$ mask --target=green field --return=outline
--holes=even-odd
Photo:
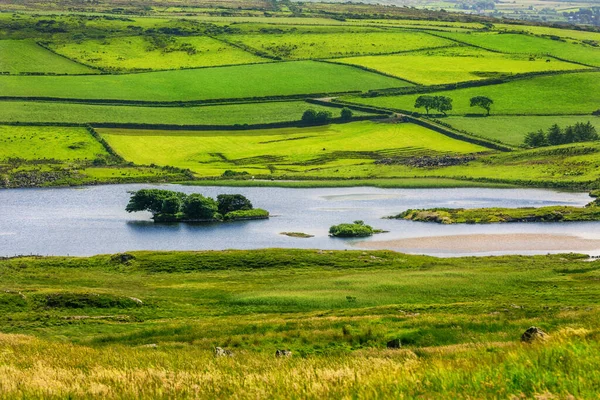
[[[375,54],[390,53],[442,46],[453,45],[451,41],[433,36],[421,32],[400,31],[396,32],[363,32],[355,33],[349,32],[312,34],[308,33],[298,34],[294,33],[261,35],[233,35],[226,37],[232,42],[244,45],[266,54],[284,59],[319,59],[335,57],[343,57],[367,54]]]
[[[389,157],[410,157],[426,155],[481,152],[488,149],[455,140],[416,125],[375,123],[367,121],[347,124],[300,128],[289,128],[247,131],[152,131],[120,129],[98,129],[100,133],[123,158],[138,164],[170,165],[190,169],[200,176],[219,176],[227,169],[245,171],[254,174],[297,174],[326,171],[330,177],[342,178],[348,177],[341,172],[341,167],[371,165],[374,160]]]
[[[546,130],[554,124],[558,124],[562,128],[580,122],[585,123],[589,121],[600,131],[600,118],[592,116],[501,116],[479,117],[469,117],[451,116],[443,121],[457,129],[466,131],[489,139],[496,140],[512,145],[518,146],[523,144],[523,140],[527,133],[537,131],[540,129]]]
[[[34,41],[26,40],[0,40],[0,72],[13,74],[30,73],[59,74],[93,74],[98,72],[94,69],[84,66],[54,54],[38,45]]]
[[[187,125],[215,125],[258,124],[300,120],[304,110],[311,108],[317,111],[331,111],[335,117],[339,117],[340,109],[320,106],[300,101],[256,103],[200,106],[194,107],[154,107],[95,105],[71,103],[29,102],[3,101],[0,108],[0,121],[7,122],[51,122],[74,123],[133,123]],[[354,111],[354,115],[364,115],[364,113]]]
[[[577,62],[592,66],[600,67],[600,48],[595,47],[577,42],[565,42],[521,34],[476,33],[467,34],[461,33],[441,33],[443,36],[488,49],[509,53],[515,53],[540,56],[551,55],[565,60]]]
[[[469,99],[474,96],[486,96],[493,99],[492,114],[513,115],[551,114],[562,115],[589,114],[600,108],[600,72],[590,73],[572,73],[560,75],[536,77],[500,84],[432,93],[431,95],[444,95],[453,99],[453,110],[448,114],[459,115],[485,113],[480,108],[470,108]],[[386,96],[367,98],[349,97],[348,101],[381,107],[413,111],[425,112],[425,109],[414,109],[415,100],[420,95],[405,95],[401,96]]]
[[[89,258],[20,258],[0,261],[2,292],[0,306],[4,317],[0,322],[0,384],[6,397],[147,398],[400,398],[491,398],[547,396],[596,398],[599,362],[598,262],[583,262],[575,255],[439,259],[388,252],[285,250],[199,252],[195,253],[135,252],[127,263],[109,255]],[[535,345],[520,344],[520,333],[534,324],[550,334],[549,341]],[[233,358],[216,358],[211,354],[214,346],[226,347],[235,353]],[[275,349],[290,349],[294,353],[290,359],[276,359]],[[386,350],[386,341],[400,339],[403,349]]]
[[[62,161],[83,160],[90,160],[103,155],[107,155],[106,150],[83,128],[39,127],[0,126],[0,160],[6,160],[12,158],[19,158],[27,160],[53,159]]]
[[[529,56],[516,54],[503,54],[470,47],[452,47],[441,49],[424,51],[393,55],[357,57],[338,59],[334,61],[365,67],[410,81],[425,85],[442,84],[490,78],[537,71],[552,71],[582,69],[581,65],[573,64],[556,60],[549,62],[542,58],[537,58],[532,61]]]
[[[209,37],[169,37],[165,39],[153,41],[151,36],[142,37],[134,36],[100,40],[90,40],[79,43],[75,42],[52,44],[52,49],[67,57],[86,64],[113,71],[128,70],[156,70],[256,63],[270,61]]]
[[[404,81],[364,71],[353,67],[310,61],[299,61],[187,70],[119,75],[61,77],[17,76],[0,76],[1,96],[41,97],[159,101],[175,101],[241,98],[353,91],[365,91],[371,89],[409,86]]]

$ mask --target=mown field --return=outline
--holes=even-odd
[[[148,101],[175,101],[241,98],[340,92],[349,91],[365,91],[371,89],[410,86],[408,82],[368,72],[349,66],[344,66],[312,61],[299,61],[187,70],[117,75],[59,77],[21,76],[0,76],[0,86],[2,86],[2,96],[27,97],[47,97],[81,99],[139,100]]]
[[[325,107],[300,101],[216,105],[188,107],[157,107],[94,105],[88,104],[39,102],[3,101],[0,110],[0,121],[7,122],[50,122],[73,123],[130,123],[153,124],[192,125],[217,125],[258,124],[291,121],[299,121],[304,111],[310,108],[316,111],[330,111],[335,117],[339,117],[340,108]],[[366,115],[354,110],[353,115]]]
[[[600,100],[600,73],[592,72],[535,77],[500,84],[430,93],[427,95],[440,95],[447,96],[453,99],[453,110],[447,113],[452,115],[481,114],[486,112],[478,108],[471,108],[469,99],[474,96],[487,96],[494,101],[491,111],[492,115],[527,115],[544,114],[557,115],[590,114],[599,108]],[[426,113],[423,108],[419,109],[414,108],[415,100],[419,95],[403,95],[399,96],[386,96],[367,98],[349,97],[348,101],[381,107]]]
[[[479,117],[468,117],[452,116],[443,120],[456,129],[462,130],[490,139],[501,141],[508,144],[518,146],[523,144],[523,141],[527,133],[537,131],[541,129],[546,130],[556,123],[562,128],[572,125],[579,122],[584,123],[591,122],[600,132],[600,118],[593,116],[501,116]]]
[[[420,84],[427,85],[443,84],[475,80],[479,80],[531,72],[572,70],[584,68],[580,65],[560,61],[553,59],[548,63],[545,58],[536,58],[532,61],[528,55],[498,53],[470,47],[460,46],[392,55],[356,57],[338,59],[334,61],[348,64],[362,66]]]
[[[89,40],[81,42],[71,42],[52,44],[52,49],[65,56],[83,63],[108,70],[116,71],[127,70],[157,70],[257,63],[270,61],[210,37],[180,37],[132,36],[98,40]]]
[[[0,356],[0,386],[7,397],[42,397],[263,398],[438,397],[467,398],[522,397],[595,398],[599,383],[598,334],[598,262],[584,262],[573,255],[444,259],[387,252],[291,250],[263,250],[184,253],[135,252],[130,261],[108,255],[89,258],[22,258],[0,261],[2,274]],[[519,343],[520,334],[532,324],[550,333],[549,341],[531,345]],[[232,358],[213,358],[213,346],[225,347],[235,352]],[[275,349],[290,349],[292,358],[276,359]],[[386,350],[386,341],[400,339],[402,349]]]
[[[0,73],[8,73],[12,74],[31,73],[60,74],[93,74],[98,72],[94,69],[78,64],[67,59],[54,54],[38,45],[34,41],[28,40],[0,40],[0,69]]]
[[[492,50],[508,53],[516,53],[542,56],[547,55],[558,57],[562,59],[598,67],[600,66],[600,49],[596,47],[578,42],[560,41],[543,38],[530,35],[516,34],[480,33],[440,33],[446,37]]]
[[[219,176],[227,169],[248,172],[252,174],[292,174],[326,170],[329,177],[349,177],[339,168],[353,166],[358,168],[372,164],[374,160],[390,157],[406,158],[425,155],[458,154],[481,152],[489,150],[469,143],[452,139],[422,127],[410,124],[386,124],[367,121],[344,124],[311,127],[237,131],[173,131],[114,129],[97,129],[119,155],[137,164],[155,164],[163,166],[169,165],[190,169],[200,176]]]
[[[308,33],[298,34],[294,33],[261,35],[231,35],[226,38],[234,43],[238,43],[274,57],[278,57],[282,59],[319,59],[335,57],[343,57],[366,54],[373,54],[392,53],[419,49],[452,45],[451,41],[419,32],[403,31],[391,32],[362,32],[354,33],[350,32],[314,34]],[[359,35],[361,40],[356,40]]]

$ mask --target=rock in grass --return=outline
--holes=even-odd
[[[219,347],[215,347],[214,352],[215,357],[233,357],[233,352],[229,350]]]
[[[132,255],[127,253],[119,253],[121,254],[116,254],[111,257],[112,261],[117,262],[122,264],[126,264],[135,259],[135,256]]]
[[[276,354],[275,352],[276,357],[291,357],[292,355],[292,351],[288,350],[276,350]]]
[[[534,326],[533,326],[529,328],[522,334],[521,339],[521,341],[527,343],[532,343],[538,341],[545,341],[549,336],[549,335],[540,329]]]
[[[397,349],[401,348],[401,343],[400,339],[393,339],[387,342],[387,348],[390,349]]]

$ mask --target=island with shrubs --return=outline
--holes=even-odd
[[[368,237],[378,233],[382,233],[387,232],[379,229],[375,229],[369,225],[365,224],[364,221],[358,220],[351,223],[343,223],[338,225],[334,225],[330,227],[329,232],[329,236],[334,237],[350,238],[353,237]]]
[[[158,189],[142,189],[131,193],[131,197],[126,207],[127,212],[149,211],[153,214],[152,219],[156,222],[215,222],[249,220],[265,219],[269,218],[269,212],[263,209],[254,208],[250,200],[239,194],[219,194],[216,200],[197,193],[192,194]]]
[[[444,224],[470,223],[475,224],[522,222],[561,222],[584,221],[600,221],[600,191],[594,191],[589,194],[596,199],[584,207],[564,206],[551,206],[536,208],[532,207],[516,208],[487,208],[467,209],[459,208],[455,209],[445,208],[419,209],[410,209],[389,218],[423,222],[434,222]]]

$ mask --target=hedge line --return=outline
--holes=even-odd
[[[318,99],[306,99],[305,102],[308,103],[327,107],[336,108],[340,109],[347,108],[357,111],[370,113],[379,115],[384,114],[386,115],[391,113],[389,112],[378,109],[375,109],[367,106],[363,106],[352,104],[348,104],[338,103],[330,101],[325,101]]]
[[[115,151],[105,139],[101,137],[101,136],[92,126],[88,125],[87,124],[86,129],[90,134],[93,137],[104,147],[107,152],[108,153],[115,158],[120,162],[125,162],[126,160]]]

